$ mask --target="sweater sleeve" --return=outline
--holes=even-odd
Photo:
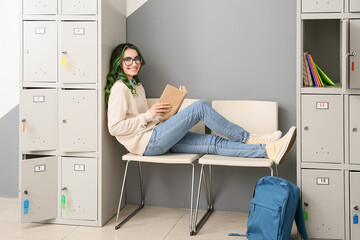
[[[145,129],[148,123],[152,122],[153,118],[149,110],[134,117],[129,117],[127,118],[129,99],[130,96],[120,88],[115,86],[111,90],[111,92],[108,103],[108,128],[111,135],[116,136],[120,136],[132,134],[135,134]]]

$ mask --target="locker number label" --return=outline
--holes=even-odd
[[[38,103],[45,102],[45,96],[41,95],[42,96],[33,96],[33,101],[34,103]]]
[[[74,171],[85,171],[85,164],[74,164]]]
[[[34,166],[34,172],[36,173],[41,172],[45,172],[46,170],[46,165],[44,164],[42,165],[38,165]]]
[[[329,102],[317,102],[316,105],[316,109],[329,109]]]
[[[327,177],[318,177],[317,180],[317,185],[329,185],[329,178]]]
[[[84,35],[85,33],[85,28],[74,28],[74,35]]]
[[[45,34],[46,30],[45,31],[45,27],[36,27],[35,30],[35,34]]]

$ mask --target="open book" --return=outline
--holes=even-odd
[[[164,114],[164,118],[167,119],[171,117],[177,113],[179,109],[187,94],[187,90],[184,85],[179,87],[181,88],[178,89],[168,84],[165,88],[158,102],[161,103],[170,103],[171,107],[170,112],[168,112]]]

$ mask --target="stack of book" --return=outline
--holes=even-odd
[[[303,85],[306,86],[314,86],[318,87],[329,86],[333,86],[338,85],[333,83],[327,75],[317,66],[313,60],[312,56],[308,53],[306,51],[303,55]]]

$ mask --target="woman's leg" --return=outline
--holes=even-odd
[[[244,142],[249,137],[249,133],[239,126],[229,121],[218,113],[204,101],[197,101],[155,128],[153,131],[152,135],[144,155],[155,155],[162,154],[166,152],[186,135],[192,127],[196,125],[199,121],[203,121],[205,125],[214,131],[228,138],[233,141],[240,142]]]
[[[266,158],[267,156],[264,144],[247,144],[239,142],[235,142],[227,140],[215,135],[209,134],[200,134],[189,132],[177,143],[171,148],[170,147],[170,152],[183,153],[196,153],[213,154],[227,156],[245,157],[258,158]]]

